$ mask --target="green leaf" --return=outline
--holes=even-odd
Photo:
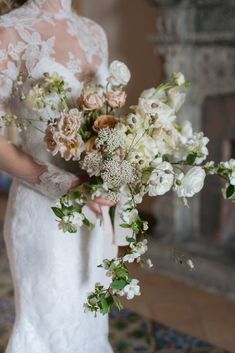
[[[94,224],[92,224],[86,217],[85,219],[84,217],[83,224],[87,226],[89,230],[93,230],[94,228]]]
[[[193,152],[194,153],[191,153],[187,156],[186,163],[190,165],[194,165],[195,161],[197,157],[197,153]]]
[[[235,192],[235,186],[233,185],[229,185],[227,189],[226,190],[226,197],[229,198],[233,196]]]
[[[62,218],[64,217],[64,213],[61,209],[56,207],[53,207],[51,208],[54,213],[57,217],[61,219]]]
[[[169,162],[169,157],[167,155],[163,155],[162,158],[163,161],[165,162]]]
[[[101,300],[102,314],[104,315],[108,313],[110,308],[110,307],[106,298],[104,297],[102,297]]]
[[[126,237],[127,242],[132,243],[136,241],[135,238],[131,237]]]
[[[131,228],[132,226],[125,223],[121,224],[120,223],[120,227],[125,228]]]
[[[117,290],[121,290],[126,286],[127,282],[125,280],[121,279],[117,280],[114,280],[111,285],[112,288]]]
[[[186,80],[184,84],[184,87],[187,88],[191,87],[191,82],[188,80]]]
[[[110,206],[109,213],[113,228],[114,226],[114,222],[115,216],[116,206],[112,206],[111,208]]]

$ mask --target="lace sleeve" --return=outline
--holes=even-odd
[[[17,78],[19,71],[15,62],[9,57],[8,53],[8,49],[9,45],[7,45],[7,39],[6,41],[5,31],[0,28],[0,128],[0,135],[3,136],[4,134],[4,128],[3,123],[1,117],[6,114],[7,110],[7,104],[12,92],[13,81]]]
[[[38,183],[32,183],[28,182],[25,178],[20,178],[21,182],[29,187],[45,196],[54,201],[57,201],[62,195],[66,194],[72,185],[72,182],[78,179],[75,175],[71,173],[59,168],[53,164],[41,162],[37,160],[35,160],[36,163],[45,166],[46,170],[38,176]]]

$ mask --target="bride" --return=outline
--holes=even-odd
[[[100,217],[102,210],[113,204],[101,198],[97,198],[87,206],[87,210],[96,218],[95,229],[90,232],[84,227],[75,235],[63,234],[57,227],[51,207],[55,201],[75,184],[79,182],[79,176],[65,168],[46,151],[41,131],[45,127],[36,112],[12,94],[12,88],[20,72],[37,80],[41,78],[44,72],[59,73],[72,89],[72,96],[78,96],[84,80],[92,78],[99,82],[106,77],[108,60],[106,36],[101,27],[89,19],[77,15],[72,11],[71,0],[30,0],[26,2],[21,0],[19,7],[0,17],[0,116],[10,112],[25,119],[30,118],[38,129],[32,128],[20,132],[21,147],[17,148],[4,138],[2,128],[0,140],[0,168],[13,176],[4,228],[4,234],[14,286],[16,317],[13,330],[6,353],[111,353],[112,349],[108,341],[108,319],[99,314],[96,319],[92,313],[84,313],[83,304],[86,300],[87,293],[93,289],[96,282],[104,282],[104,273],[95,267],[106,257],[115,257],[118,247],[112,240]]]

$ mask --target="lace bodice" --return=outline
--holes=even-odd
[[[39,80],[44,72],[58,73],[62,76],[72,89],[72,97],[78,95],[85,80],[92,78],[99,82],[106,77],[108,56],[106,35],[101,27],[89,19],[77,15],[71,8],[71,0],[29,0],[26,4],[6,15],[0,17],[0,116],[10,111],[20,117],[33,119],[35,128],[29,128],[21,133],[22,149],[39,161],[51,163],[51,172],[55,177],[52,166],[57,163],[47,151],[43,140],[45,127],[45,122],[40,121],[38,112],[27,106],[25,102],[11,94],[14,82],[20,72],[29,77]],[[40,111],[40,116],[48,113]],[[58,190],[55,196],[63,190]]]

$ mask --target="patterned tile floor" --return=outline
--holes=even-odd
[[[226,353],[226,351],[216,348],[205,342],[191,336],[185,335],[155,321],[147,319],[143,316],[128,310],[123,310],[120,313],[114,310],[110,316],[110,339],[116,353],[132,353],[136,352],[153,353]],[[13,291],[9,274],[8,264],[4,253],[0,254],[0,353],[4,353],[5,348],[7,343],[14,319]]]

